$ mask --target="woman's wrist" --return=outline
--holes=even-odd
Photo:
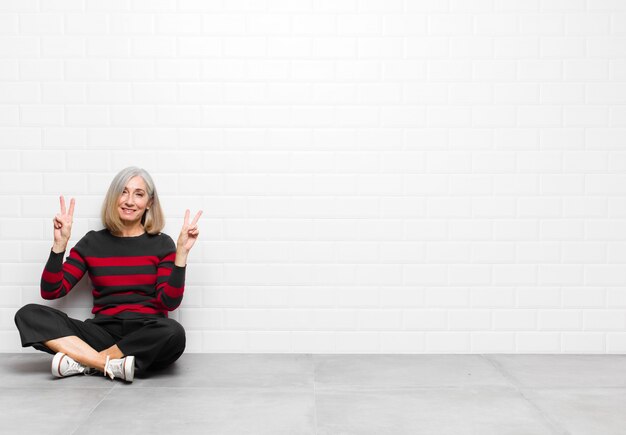
[[[67,247],[67,243],[63,244],[64,243],[58,243],[54,242],[52,248],[52,252],[56,253],[57,254],[64,252],[66,252],[65,251]]]
[[[187,261],[188,251],[183,250],[185,249],[178,248],[176,252],[175,265],[181,267],[185,267]]]

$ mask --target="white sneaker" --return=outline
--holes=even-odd
[[[52,361],[51,370],[52,374],[57,377],[64,377],[81,374],[86,374],[88,368],[74,360],[70,357],[62,352],[57,352]]]
[[[135,356],[127,356],[123,358],[119,359],[110,359],[107,355],[105,366],[104,376],[108,376],[112,379],[119,378],[123,380],[128,382],[132,382],[134,378],[134,364]]]

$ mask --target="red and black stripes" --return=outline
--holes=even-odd
[[[165,234],[151,235],[146,234],[136,237],[115,237],[106,230],[91,231],[82,238],[70,252],[67,259],[63,264],[63,253],[57,254],[51,253],[42,275],[41,286],[41,295],[46,299],[54,299],[65,296],[87,271],[93,285],[94,314],[114,315],[127,311],[148,314],[164,314],[178,307],[181,303],[184,291],[185,268],[175,266],[175,245],[171,238]]]

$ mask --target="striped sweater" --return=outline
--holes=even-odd
[[[122,313],[161,314],[167,317],[167,312],[176,309],[180,304],[184,293],[185,268],[174,265],[176,247],[172,239],[166,234],[151,235],[147,233],[134,237],[116,237],[106,229],[98,231],[90,231],[72,248],[65,262],[63,262],[64,253],[51,252],[43,272],[41,282],[41,296],[45,299],[55,299],[66,296],[87,271],[93,285],[92,291],[94,304],[92,313],[100,315],[118,315]]]

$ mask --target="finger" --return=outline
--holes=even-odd
[[[73,197],[70,202],[69,212],[70,217],[73,217],[74,210],[75,204],[75,200]]]
[[[189,223],[190,210],[188,208],[185,213],[184,220],[184,224],[186,227]]]
[[[66,214],[66,206],[64,197],[61,194],[60,199],[61,214]]]
[[[197,223],[203,212],[200,210],[196,215],[191,223],[191,226],[195,226]]]

